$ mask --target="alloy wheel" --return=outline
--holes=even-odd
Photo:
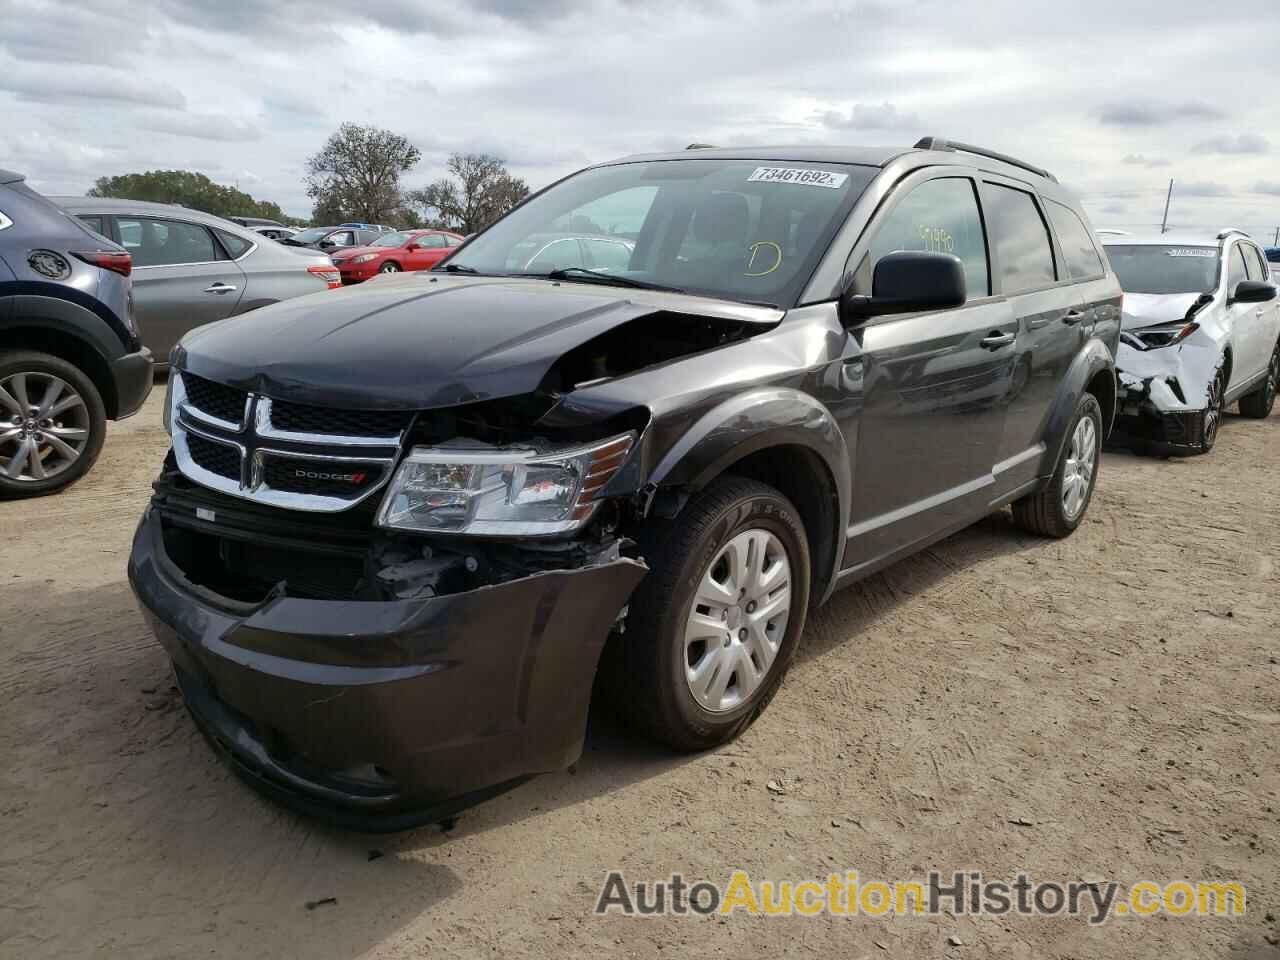
[[[687,619],[683,638],[686,681],[695,701],[710,713],[725,713],[748,700],[766,679],[782,644],[790,614],[792,567],[785,545],[774,533],[755,527],[736,535],[719,551],[703,573]]]
[[[1068,521],[1074,521],[1079,517],[1085,507],[1097,463],[1098,453],[1097,430],[1092,417],[1082,415],[1073,432],[1063,475],[1062,488],[1062,500],[1064,513]]]
[[[16,481],[37,482],[53,478],[72,468],[90,441],[90,414],[84,400],[71,385],[57,376],[39,371],[20,371],[0,380],[0,476]]]
[[[382,273],[390,273],[399,272],[400,268],[393,262],[387,262],[381,266],[380,271]]]
[[[1264,388],[1265,392],[1263,400],[1264,407],[1269,407],[1273,403],[1277,390],[1280,386],[1280,342],[1278,342],[1272,357],[1267,380]]]

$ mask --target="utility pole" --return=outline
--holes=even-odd
[[[1273,242],[1273,246],[1280,247],[1280,227],[1276,228],[1275,238]]]
[[[1172,178],[1169,183],[1169,184],[1161,230],[1162,236],[1167,230],[1167,226],[1168,214],[1170,206],[1174,181]]]

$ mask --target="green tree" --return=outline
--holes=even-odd
[[[219,216],[251,216],[278,220],[282,222],[286,219],[280,207],[274,202],[256,200],[250,195],[235,188],[216,183],[203,174],[178,170],[156,170],[146,172],[99,178],[88,192],[88,196],[140,200],[179,205]]]
[[[420,153],[407,139],[388,130],[347,122],[331,135],[319,152],[307,160],[307,194],[316,202],[313,216],[316,222],[354,220],[372,222],[387,222],[403,204],[399,178],[419,161]]]
[[[440,178],[425,188],[409,193],[408,200],[426,210],[429,222],[466,234],[477,232],[492,223],[515,206],[530,193],[526,181],[512,176],[501,159],[485,154],[452,154],[448,160],[447,169],[453,178]]]

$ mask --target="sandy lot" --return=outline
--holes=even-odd
[[[1088,523],[1065,543],[1025,538],[999,515],[838,596],[810,623],[799,659],[770,709],[740,741],[714,754],[680,758],[599,729],[575,772],[546,776],[464,815],[449,834],[433,827],[386,838],[340,833],[282,811],[257,797],[217,763],[175,697],[166,660],[136,612],[123,572],[130,536],[167,443],[159,423],[160,385],[142,415],[113,428],[100,464],[71,494],[0,506],[0,955],[7,957],[467,957],[618,956],[1043,957],[1280,958],[1266,938],[1280,934],[1280,415],[1261,423],[1230,417],[1212,457],[1168,462],[1107,455]],[[623,869],[631,880],[668,876],[724,881],[733,866],[760,878],[806,878],[854,868],[867,878],[905,879],[928,870],[980,870],[989,878],[1164,880],[1232,877],[1249,886],[1244,919],[1126,918],[1092,929],[1080,918],[596,918],[590,912],[607,869]]]

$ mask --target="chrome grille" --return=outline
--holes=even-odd
[[[169,409],[175,458],[181,471],[194,482],[224,493],[268,505],[313,512],[342,512],[367,498],[387,484],[412,414],[337,410],[284,402],[227,387],[184,373],[173,381]],[[233,412],[231,400],[238,393],[241,413]]]
[[[245,420],[249,395],[244,391],[229,387],[183,371],[181,378],[186,395],[189,408],[194,408],[195,412],[203,418],[241,426]]]
[[[270,422],[275,429],[292,433],[355,436],[364,438],[397,437],[408,425],[412,415],[404,412],[360,411],[326,408],[278,400],[272,400]]]

